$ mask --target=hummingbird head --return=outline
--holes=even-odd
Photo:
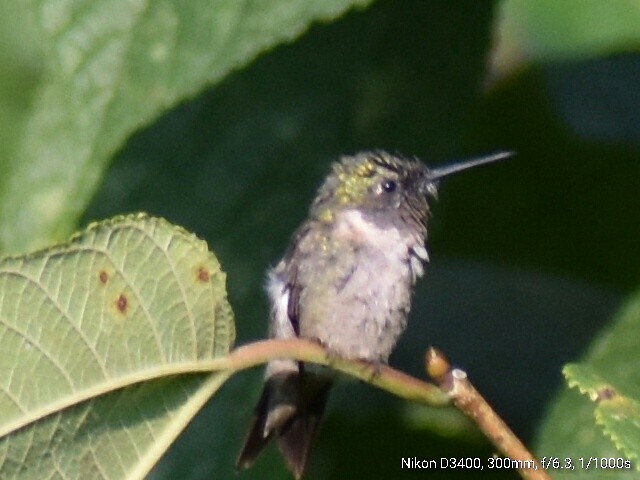
[[[331,172],[320,189],[311,209],[311,214],[323,221],[331,222],[335,214],[342,210],[356,209],[379,223],[395,223],[408,214],[413,222],[424,223],[429,213],[426,194],[431,194],[436,190],[432,187],[427,188],[425,179],[428,171],[419,161],[395,156],[382,151],[360,152],[353,156],[345,156],[338,162],[334,164]]]
[[[321,187],[311,207],[311,215],[325,222],[331,222],[338,211],[349,209],[357,209],[380,225],[408,226],[423,229],[430,214],[428,197],[436,198],[439,180],[444,177],[477,166],[511,156],[512,152],[502,152],[436,169],[430,169],[418,160],[392,155],[383,151],[369,151],[350,156],[346,156],[333,165],[332,171]]]

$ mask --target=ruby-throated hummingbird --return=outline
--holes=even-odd
[[[385,363],[406,326],[414,282],[423,275],[423,263],[429,260],[425,244],[430,213],[428,197],[436,198],[439,180],[445,176],[511,156],[512,152],[501,152],[440,168],[430,169],[417,160],[404,158],[381,151],[372,151],[344,157],[334,165],[312,204],[308,218],[295,233],[284,257],[268,274],[267,289],[271,306],[269,335],[273,338],[286,339],[298,337],[318,341],[331,355],[351,359],[359,359],[378,365]],[[238,468],[250,467],[272,436],[277,436],[279,447],[289,468],[297,479],[301,478],[319,425],[333,377],[328,369],[292,360],[274,360],[267,364],[264,386],[249,433],[237,461]]]

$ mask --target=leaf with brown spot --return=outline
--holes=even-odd
[[[136,214],[95,224],[72,238],[70,242],[29,255],[0,260],[0,445],[0,478],[143,478],[162,453],[206,401],[226,379],[230,373],[192,374],[202,363],[228,354],[235,337],[232,313],[226,297],[224,273],[204,241],[161,219]],[[193,271],[199,269],[214,273],[207,282],[193,282]],[[113,322],[114,311],[127,317],[127,322]]]
[[[119,313],[124,314],[125,314],[127,310],[128,302],[127,296],[123,293],[118,296],[118,297],[115,303],[117,309]]]
[[[618,450],[622,452],[627,459],[633,460],[635,466],[640,458],[640,401],[632,396],[622,393],[603,377],[593,366],[585,364],[569,364],[562,369],[569,386],[576,388],[583,394],[588,396],[595,405],[594,409],[595,421],[601,427],[603,432],[613,443]]]
[[[209,282],[211,279],[211,274],[207,268],[203,266],[199,266],[197,270],[197,273],[196,277],[199,282]]]

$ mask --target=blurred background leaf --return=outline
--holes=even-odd
[[[100,185],[80,223],[128,211],[145,210],[169,218],[206,238],[228,273],[229,293],[236,314],[239,344],[265,336],[267,308],[262,291],[264,268],[278,260],[331,162],[342,153],[377,147],[418,156],[432,165],[501,147],[518,150],[518,158],[445,182],[430,227],[430,249],[433,260],[417,290],[409,328],[390,363],[399,368],[422,376],[422,352],[428,344],[436,345],[463,369],[518,433],[528,442],[561,380],[561,365],[576,359],[636,285],[640,276],[640,225],[636,219],[640,204],[639,124],[640,94],[636,87],[640,66],[636,39],[640,25],[627,27],[634,35],[609,35],[610,40],[582,41],[591,32],[620,31],[610,25],[616,16],[589,13],[595,2],[570,0],[539,8],[530,2],[379,0],[365,10],[352,10],[332,23],[313,26],[295,42],[262,55],[245,68],[228,72],[221,82],[196,96],[205,83],[190,90],[192,97],[128,139],[101,180],[110,152],[86,192]],[[424,412],[357,383],[336,390],[307,475],[311,479],[351,475],[378,478],[414,475],[400,469],[400,457],[490,456],[491,448],[451,412]],[[155,478],[228,478],[260,386],[260,371],[232,378],[215,399],[204,409],[151,475]],[[237,478],[289,478],[274,448],[253,468]],[[500,51],[517,52],[536,42],[547,44],[511,69],[497,69]],[[637,15],[635,2],[613,2],[612,10]],[[41,68],[17,68],[19,78],[39,78]],[[137,124],[138,128],[174,104],[166,103]],[[515,34],[502,34],[509,25],[525,25]],[[18,228],[9,217],[1,231]],[[201,38],[195,27],[183,35]],[[449,471],[436,471],[429,474],[449,478]],[[499,472],[506,478],[516,478],[512,472]],[[75,226],[76,216],[63,218]],[[465,471],[465,478],[483,474]],[[258,7],[246,1],[247,11]]]
[[[572,0],[561,2],[554,0],[504,0],[500,8],[501,19],[498,30],[500,42],[492,60],[493,71],[501,77],[512,72],[517,68],[528,64],[552,61],[572,61],[619,53],[640,48],[640,4],[635,0],[611,0],[607,2],[601,2],[597,0]]]
[[[25,251],[67,237],[76,225],[112,156],[133,132],[173,106],[253,59],[261,52],[301,34],[312,21],[333,19],[351,6],[365,4],[367,0],[333,0],[322,2],[301,2],[278,0],[271,3],[198,0],[188,1],[77,0],[68,2],[49,0],[4,8],[16,16],[20,13],[28,18],[33,38],[23,37],[31,46],[39,44],[41,57],[44,61],[42,79],[34,90],[29,115],[15,147],[5,161],[5,174],[0,185],[0,216],[11,228],[0,229],[0,249],[6,252]]]

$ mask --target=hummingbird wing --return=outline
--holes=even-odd
[[[306,467],[311,447],[316,437],[332,382],[331,378],[313,371],[302,363],[291,360],[274,360],[268,364],[265,376],[265,385],[255,410],[253,420],[247,437],[236,463],[237,468],[246,468],[252,465],[259,454],[275,434],[278,440],[278,445],[289,469],[296,479],[300,479]],[[300,296],[305,286],[299,282],[297,260],[301,257],[294,247],[300,245],[300,238],[305,236],[310,230],[304,226],[296,233],[296,239],[282,261],[270,272],[267,287],[271,304],[270,336],[274,338],[294,338],[299,336]]]
[[[299,305],[300,295],[302,288],[297,280],[297,265],[291,269],[289,276],[290,278],[285,287],[288,291],[287,314],[288,320],[290,321],[296,336],[299,337],[300,332],[299,323]]]

